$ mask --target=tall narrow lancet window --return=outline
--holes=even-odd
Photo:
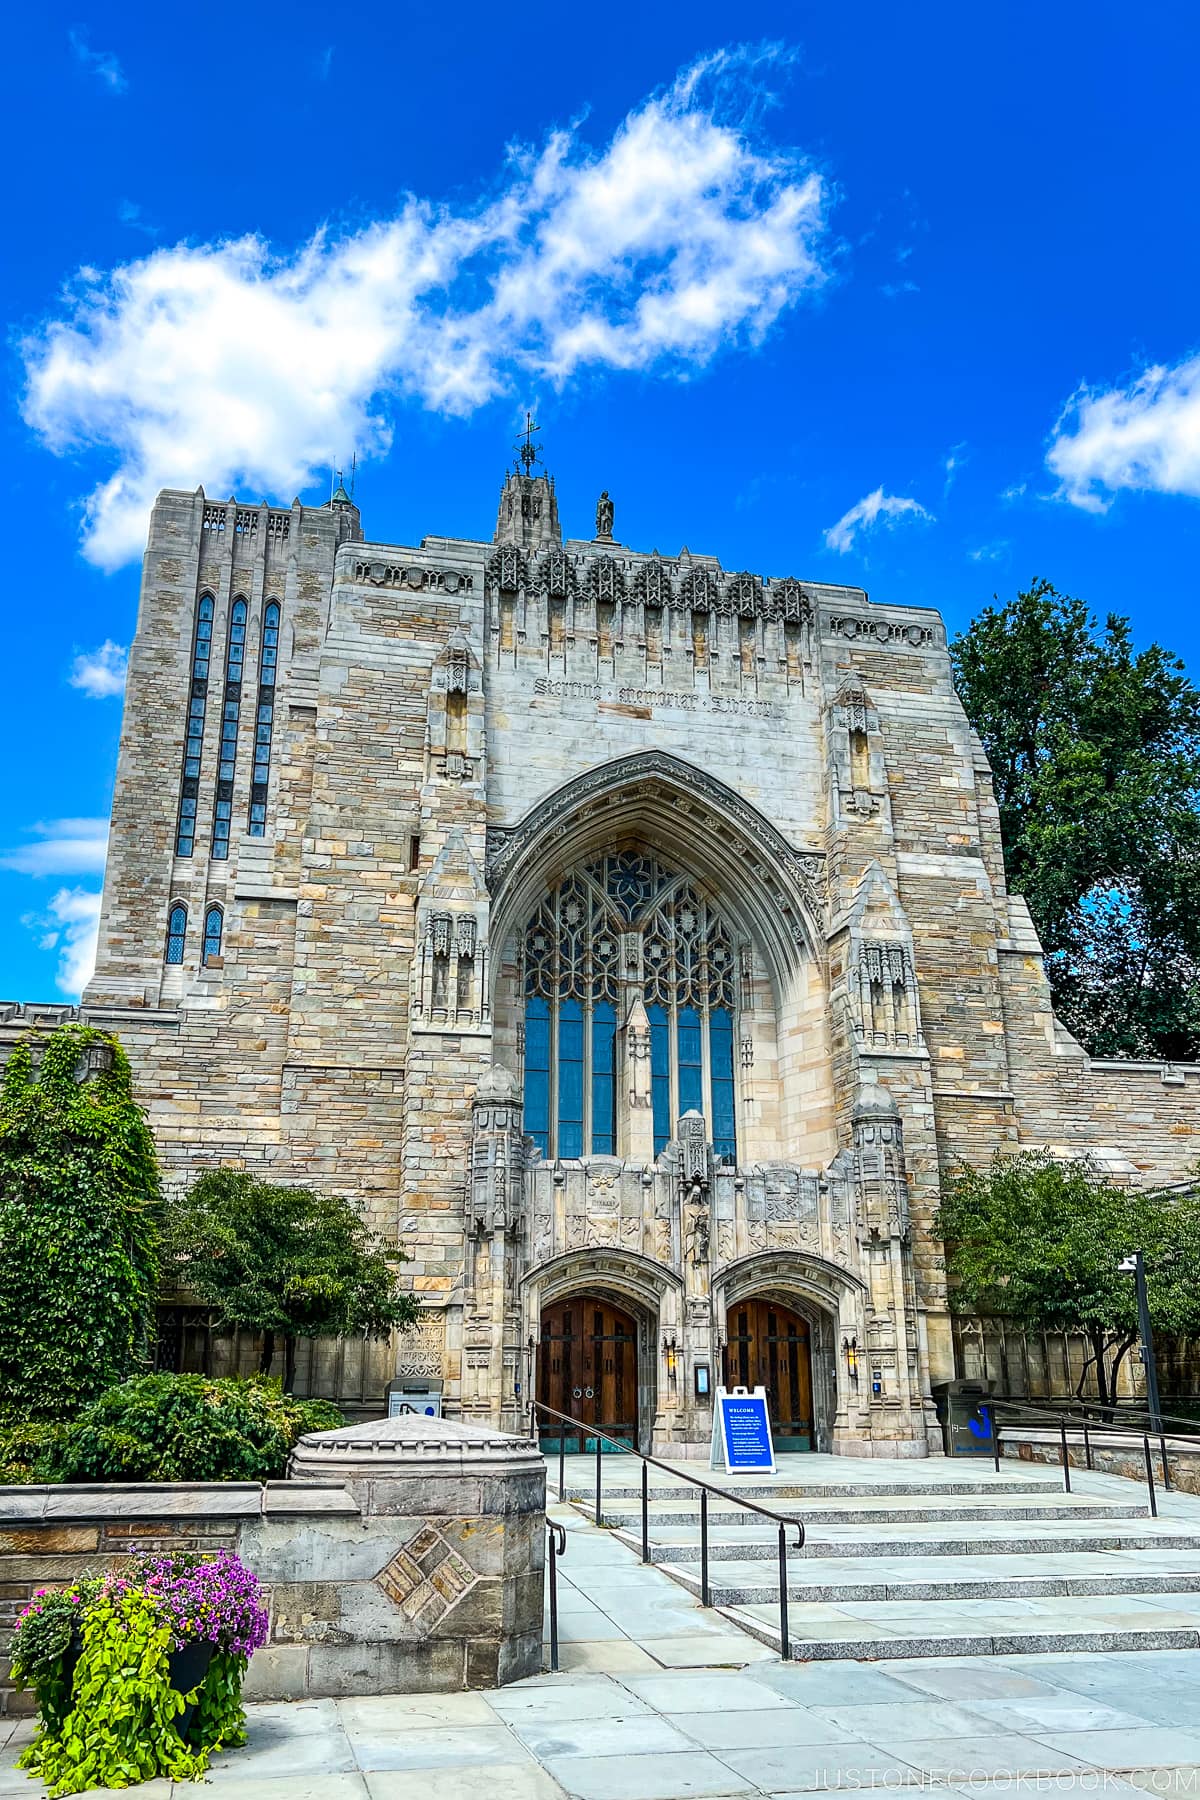
[[[254,759],[248,829],[251,836],[260,837],[266,835],[267,797],[272,739],[280,621],[280,606],[272,601],[264,609],[260,651],[259,680],[255,727]]]
[[[190,857],[194,848],[197,808],[212,641],[214,602],[211,596],[203,595],[198,603],[196,620],[176,843],[176,855]]]
[[[228,859],[234,781],[245,653],[247,606],[243,599],[237,599],[231,609],[227,646],[222,724],[212,844],[213,859],[222,860]]]
[[[650,1081],[655,1155],[674,1137],[681,1115],[693,1110],[703,1114],[718,1157],[736,1161],[734,942],[725,924],[691,882],[650,855],[624,850],[573,872],[545,897],[528,925],[523,945],[525,1006],[525,1128],[545,1158],[621,1154],[618,1097],[622,1087],[619,1025],[636,999],[643,999],[650,1027]],[[627,946],[623,971],[619,952],[623,937]]]
[[[182,965],[184,958],[187,923],[187,908],[181,903],[177,903],[169,909],[165,962],[169,965]]]
[[[222,956],[223,914],[221,907],[213,906],[206,911],[203,945],[203,958],[206,965],[211,958]]]

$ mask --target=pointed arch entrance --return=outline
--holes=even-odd
[[[610,1297],[599,1293],[580,1292],[554,1301],[542,1308],[537,1370],[537,1399],[543,1404],[634,1448],[638,1442],[639,1402],[639,1327],[636,1319]],[[594,1448],[595,1439],[584,1429],[573,1431],[555,1420],[542,1420],[542,1440],[547,1450],[557,1451],[561,1437],[567,1453],[579,1453]]]
[[[752,1296],[731,1305],[727,1315],[727,1335],[723,1355],[724,1385],[766,1388],[774,1442],[778,1451],[807,1451],[815,1447],[813,1408],[812,1351],[809,1320],[772,1297]]]

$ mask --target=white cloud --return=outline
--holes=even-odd
[[[114,52],[94,50],[88,43],[86,33],[80,28],[74,28],[69,33],[70,47],[77,61],[114,94],[122,94],[128,89],[128,82],[118,58]]]
[[[55,985],[65,994],[77,999],[94,970],[101,903],[101,893],[74,887],[59,889],[51,898],[46,914],[26,914],[21,922],[38,934],[38,947],[43,950],[59,949],[59,959]]]
[[[889,528],[905,515],[933,522],[934,516],[915,499],[885,495],[882,486],[851,507],[825,534],[827,547],[844,554],[850,550],[858,533],[871,528],[881,521]]]
[[[108,819],[67,818],[31,826],[36,841],[0,852],[0,868],[40,877],[50,875],[102,873],[105,865],[108,833]]]
[[[335,46],[329,45],[320,52],[315,61],[315,69],[318,79],[325,80],[329,78]]]
[[[1028,483],[1021,481],[1010,485],[1002,491],[999,497],[1004,503],[1014,503],[1026,495]]]
[[[971,549],[967,552],[969,559],[977,563],[1000,561],[1006,556],[1010,548],[1009,540],[996,540]]]
[[[907,279],[898,283],[883,283],[880,290],[885,297],[892,298],[898,297],[904,294],[920,292],[919,284]]]
[[[556,386],[591,370],[694,370],[730,343],[756,344],[784,309],[824,281],[825,186],[795,152],[752,142],[750,119],[762,111],[761,78],[787,58],[770,46],[710,56],[633,110],[599,152],[584,144],[578,124],[552,132],[540,149],[511,149],[501,185],[485,202],[456,210],[409,196],[395,216],[340,235],[323,227],[293,255],[279,254],[259,237],[165,248],[103,274],[82,270],[64,300],[64,316],[47,322],[22,345],[29,375],[24,417],[56,454],[95,446],[115,455],[116,469],[85,505],[85,554],[111,568],[140,553],[150,503],[163,485],[291,496],[352,444],[379,455],[390,443],[387,402],[406,398],[441,413],[464,416],[492,397],[544,380]]]
[[[1169,368],[1160,364],[1146,369],[1125,386],[1102,391],[1081,387],[1067,404],[1056,425],[1045,461],[1059,480],[1058,494],[1078,507],[1095,512],[1106,512],[1118,490],[1127,489],[1200,497],[1200,355]]]
[[[95,698],[105,698],[123,694],[127,675],[127,649],[107,639],[96,650],[76,653],[68,678],[70,685]]]

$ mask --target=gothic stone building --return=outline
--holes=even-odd
[[[932,610],[872,604],[861,589],[724,569],[713,554],[651,555],[618,542],[604,495],[592,538],[562,540],[554,481],[527,468],[506,478],[492,540],[429,536],[413,547],[368,542],[349,497],[285,510],[164,491],[153,510],[127,695],[96,971],[82,1010],[125,1042],[170,1180],[221,1163],[348,1194],[410,1258],[404,1273],[426,1308],[421,1330],[384,1347],[340,1349],[373,1361],[376,1404],[390,1376],[437,1376],[448,1412],[514,1425],[529,1397],[653,1446],[706,1447],[717,1382],[765,1382],[782,1444],[899,1457],[938,1448],[929,1384],[955,1374],[942,1251],[930,1227],[944,1176],[1000,1147],[1050,1146],[1145,1181],[1182,1177],[1200,1148],[1196,1071],[1091,1062],[1052,1017],[1038,943],[1024,903],[1006,889],[989,768],[953,690],[943,623]]]

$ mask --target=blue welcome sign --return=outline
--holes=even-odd
[[[711,1467],[737,1471],[776,1472],[766,1391],[762,1386],[749,1390],[745,1388],[717,1388],[713,1427]]]

